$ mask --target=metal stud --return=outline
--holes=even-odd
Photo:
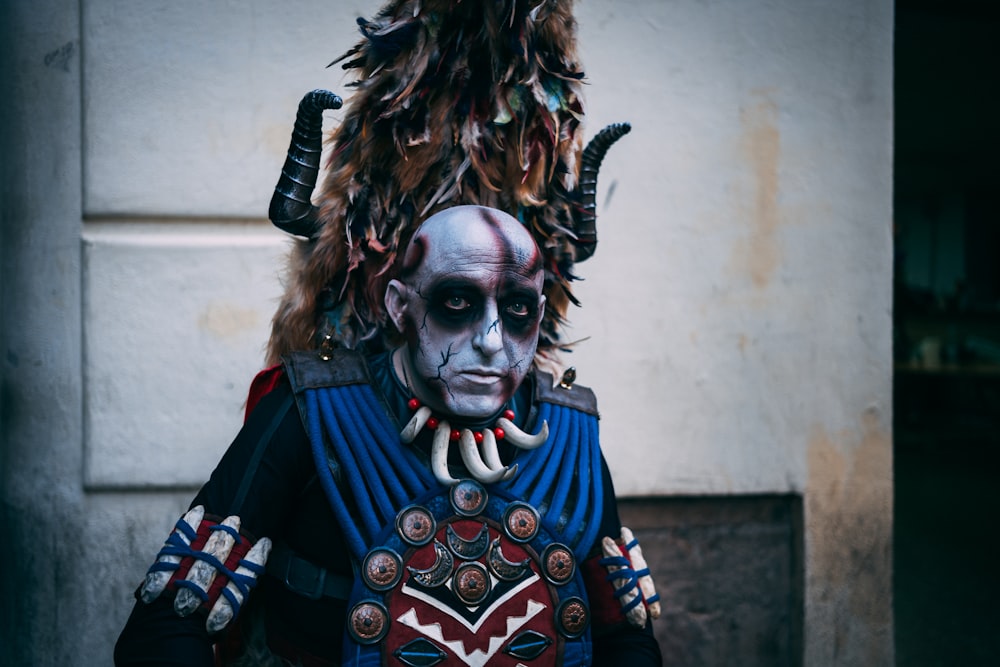
[[[492,583],[488,572],[484,566],[477,562],[469,562],[461,565],[455,570],[452,583],[452,590],[459,599],[468,606],[476,606],[486,598],[492,589]]]
[[[576,561],[570,549],[561,543],[552,543],[544,550],[541,561],[545,578],[555,585],[562,585],[571,580],[576,570]]]
[[[400,511],[396,519],[396,530],[400,537],[408,544],[412,546],[422,546],[429,543],[433,539],[437,529],[436,522],[428,509],[418,505],[412,505]]]
[[[567,638],[574,639],[583,635],[589,624],[589,610],[585,602],[580,597],[569,597],[562,601],[556,609],[555,617],[557,628]]]
[[[403,569],[402,558],[394,551],[387,548],[379,548],[371,551],[365,558],[361,572],[365,584],[371,589],[377,591],[384,591],[393,588],[401,578]]]
[[[374,644],[383,639],[389,630],[389,618],[386,608],[378,602],[370,601],[362,601],[354,606],[348,616],[348,630],[354,640],[362,644]]]
[[[453,508],[458,515],[469,517],[478,515],[487,506],[488,495],[483,485],[474,480],[464,479],[450,488],[450,499]]]
[[[536,536],[539,529],[540,519],[537,510],[526,503],[520,502],[510,503],[504,514],[503,521],[504,530],[511,539],[520,543],[527,543]]]

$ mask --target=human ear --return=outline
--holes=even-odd
[[[407,305],[407,289],[405,285],[394,278],[387,284],[384,300],[386,312],[398,331],[402,333],[404,330],[404,317]]]

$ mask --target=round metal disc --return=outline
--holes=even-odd
[[[477,562],[469,562],[461,565],[455,570],[452,581],[452,590],[461,601],[470,606],[474,606],[480,603],[489,595],[492,585],[488,571],[483,565]]]
[[[477,515],[487,506],[488,495],[483,485],[474,480],[464,479],[450,488],[450,499],[453,508],[458,515],[469,517]]]
[[[576,562],[571,550],[563,544],[553,543],[547,547],[543,553],[541,561],[543,571],[547,579],[555,585],[562,585],[571,580],[576,571]]]
[[[580,597],[569,597],[562,601],[556,611],[555,618],[558,629],[566,637],[572,639],[579,637],[585,632],[589,624],[589,610],[585,602]]]
[[[384,591],[393,588],[401,578],[403,569],[401,557],[391,549],[385,548],[371,550],[365,558],[361,572],[365,584],[371,589],[377,591]]]
[[[504,530],[510,538],[516,542],[525,543],[534,538],[538,534],[540,520],[537,510],[526,503],[516,502],[508,506],[504,514],[503,523]]]
[[[348,616],[348,630],[354,640],[362,644],[374,644],[383,639],[389,630],[389,618],[385,607],[375,601],[363,601],[354,606]]]
[[[400,537],[408,544],[412,546],[422,546],[429,543],[433,538],[437,529],[436,522],[428,509],[418,505],[413,505],[405,508],[398,513],[396,520],[396,530]]]

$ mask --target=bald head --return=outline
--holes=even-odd
[[[513,269],[520,269],[526,274],[542,271],[541,255],[530,233],[515,218],[500,210],[479,206],[468,205],[449,208],[430,217],[421,226],[410,242],[405,253],[400,278],[406,281],[430,260],[432,264],[438,264],[437,260],[448,262],[473,254],[491,257]]]
[[[427,405],[454,417],[477,420],[491,416],[509,400],[525,377],[534,356],[544,306],[542,256],[530,233],[515,218],[498,210],[477,206],[464,206],[447,209],[425,220],[407,247],[399,278],[390,282],[386,294],[386,311],[407,342],[398,369],[416,396]]]

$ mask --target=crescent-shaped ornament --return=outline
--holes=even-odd
[[[432,588],[437,587],[445,583],[451,575],[454,562],[453,556],[440,541],[434,540],[435,560],[434,564],[426,569],[418,569],[411,566],[406,567],[413,579],[423,586]]]
[[[481,530],[476,537],[470,540],[463,538],[457,534],[452,526],[448,525],[446,531],[446,537],[449,549],[457,556],[465,560],[474,560],[484,555],[489,547],[489,529],[486,524],[482,524]]]
[[[509,561],[503,554],[499,538],[492,541],[489,549],[488,562],[493,573],[500,579],[506,581],[515,581],[523,577],[525,573],[529,570],[530,558],[527,558],[520,562]]]

